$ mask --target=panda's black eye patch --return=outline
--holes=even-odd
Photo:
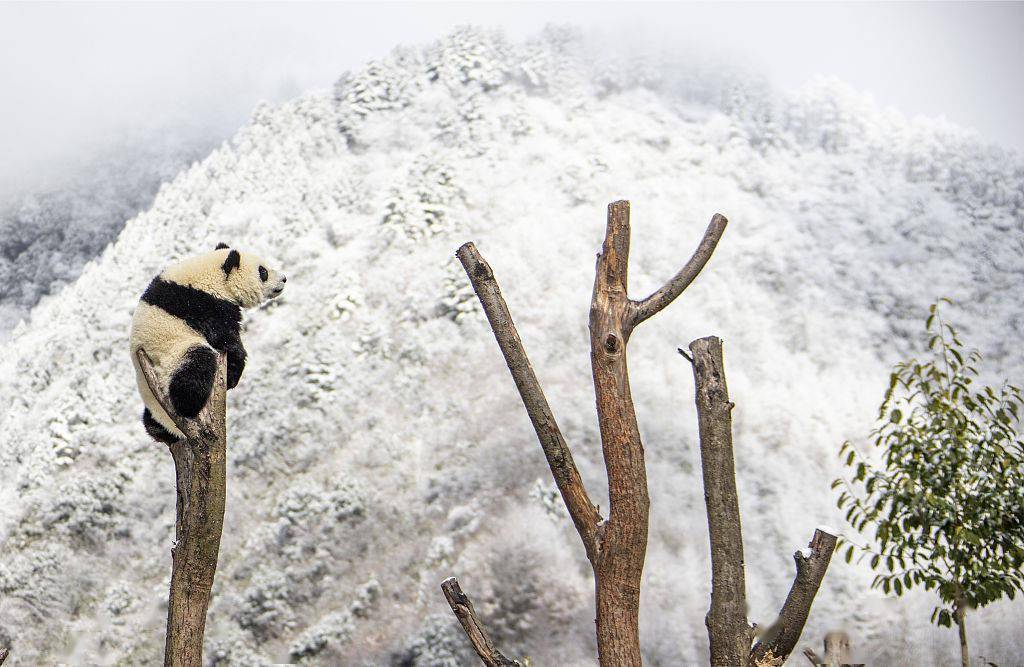
[[[259,266],[258,270],[261,281],[265,282],[268,280],[269,276],[268,270],[263,266]]]

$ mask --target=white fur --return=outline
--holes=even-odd
[[[166,391],[186,352],[196,345],[209,346],[204,336],[190,327],[182,320],[153,305],[140,301],[133,316],[130,338],[130,351],[140,394],[155,420],[176,437],[184,436],[153,395],[138,363],[137,350],[144,349],[152,361],[160,386]],[[246,309],[281,294],[286,276],[270,268],[257,257],[240,251],[240,265],[226,276],[221,268],[231,249],[220,249],[184,260],[165,269],[159,276],[164,280],[196,288]],[[266,267],[269,275],[266,283],[259,278],[259,266]]]

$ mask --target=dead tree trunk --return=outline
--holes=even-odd
[[[158,380],[149,357],[140,349],[139,362],[151,391],[186,438],[169,446],[175,464],[176,480],[176,508],[175,545],[172,549],[172,573],[169,598],[164,663],[165,667],[201,667],[203,660],[203,645],[207,610],[217,565],[225,506],[226,484],[225,462],[226,448],[225,401],[226,391],[226,357],[221,353],[210,398],[194,421],[177,416]]]
[[[693,341],[690,345],[695,380],[702,463],[712,559],[712,595],[711,608],[706,618],[711,648],[711,662],[714,667],[748,664],[756,666],[782,666],[794,649],[806,622],[812,604],[836,545],[836,537],[817,528],[807,549],[795,552],[797,574],[777,620],[768,627],[754,647],[749,649],[752,631],[747,622],[741,528],[732,449],[731,412],[734,406],[728,397],[721,341],[713,336]]]
[[[709,633],[711,662],[712,666],[741,665],[746,662],[750,651],[751,637],[746,615],[745,573],[741,525],[735,474],[732,438],[731,412],[734,405],[730,400],[722,362],[721,341],[716,338],[705,338],[693,342],[690,347],[693,352],[693,368],[695,377],[700,447],[707,518],[711,545],[712,573],[712,595],[710,609],[705,621]]]
[[[642,665],[638,623],[641,579],[647,546],[649,503],[644,455],[630,392],[626,348],[632,330],[678,297],[701,271],[713,252],[727,224],[725,217],[715,214],[698,249],[684,267],[660,289],[640,302],[628,298],[627,281],[630,232],[629,203],[621,200],[608,206],[606,237],[598,259],[590,312],[591,360],[603,454],[608,481],[610,508],[607,520],[602,519],[585,488],[528,359],[492,271],[471,242],[464,245],[456,252],[479,298],[534,427],[559,490],[582,541],[595,575],[598,653],[602,667]]]

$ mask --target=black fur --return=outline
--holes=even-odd
[[[239,328],[241,317],[240,307],[225,300],[213,296],[201,290],[161,279],[156,277],[141,298],[144,302],[157,307],[182,320],[190,327],[205,337],[211,347],[227,354],[227,388],[236,387],[245,367],[246,353],[241,341]]]
[[[225,275],[230,274],[231,270],[237,269],[240,265],[240,253],[236,250],[230,250],[226,259],[222,265],[222,269]]]
[[[172,406],[179,415],[191,419],[195,418],[206,404],[212,388],[217,367],[217,356],[214,350],[204,346],[196,346],[187,351],[181,364],[172,376],[169,387],[169,393]]]
[[[158,422],[154,419],[149,409],[145,408],[143,414],[142,419],[145,430],[154,440],[167,444],[173,444],[178,439],[168,431]]]
[[[227,389],[232,389],[236,387],[244,370],[247,354],[239,339],[237,343],[233,343],[229,345],[223,350],[227,355],[227,364],[226,375]]]
[[[222,242],[221,242],[216,246],[215,250],[226,249],[230,247],[226,244]]]
[[[169,281],[156,277],[141,297],[144,302],[157,307],[182,320],[193,329],[205,337],[208,343],[214,348],[226,352],[229,346],[233,344],[240,346],[239,324],[241,320],[241,308],[237,305],[198,289]]]

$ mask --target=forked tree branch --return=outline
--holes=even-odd
[[[630,234],[630,202],[618,201],[608,205],[606,233],[597,262],[589,318],[591,362],[603,456],[607,475],[609,503],[608,519],[604,522],[589,498],[531,366],[491,270],[470,242],[456,252],[479,298],[543,448],[560,493],[582,539],[595,576],[598,657],[602,665],[637,667],[642,663],[639,635],[640,588],[648,538],[649,502],[644,452],[629,386],[626,347],[634,326],[665,307],[689,285],[709,258],[725,227],[725,217],[716,216],[693,258],[669,284],[639,304],[630,300],[627,293]]]
[[[769,666],[782,665],[794,649],[801,635],[815,597],[829,564],[837,543],[837,537],[818,528],[813,535],[807,550],[800,550],[794,553],[797,572],[786,600],[771,633],[763,637],[751,650],[750,664],[757,666]]]
[[[521,667],[520,662],[508,658],[495,648],[486,631],[477,617],[471,601],[463,592],[456,578],[450,577],[442,582],[441,588],[448,602],[479,657],[487,667]]]
[[[572,454],[562,435],[527,355],[492,270],[471,241],[459,248],[456,254],[463,266],[482,305],[500,349],[504,357],[543,450],[553,477],[568,511],[584,544],[589,559],[597,553],[597,531],[601,518],[596,507],[591,501],[575,464]]]
[[[716,213],[712,218],[698,247],[692,256],[674,277],[658,290],[643,300],[632,302],[632,328],[661,311],[687,288],[702,270],[712,255],[728,223],[726,217]]]
[[[218,559],[226,496],[226,435],[225,412],[226,388],[226,355],[220,354],[211,394],[206,404],[194,420],[182,418],[175,412],[147,354],[141,349],[136,353],[141,370],[153,395],[186,438],[169,445],[176,471],[176,508],[175,545],[172,549],[172,573],[169,598],[164,663],[165,667],[200,667],[203,663],[203,642],[207,611]]]
[[[724,368],[721,340],[715,336],[691,341],[692,364],[695,381],[701,458],[712,565],[712,586],[711,605],[706,620],[710,643],[711,665],[715,667],[741,665],[747,661],[750,652],[751,640],[746,614],[744,558],[732,439],[731,412],[734,406],[729,397]]]

